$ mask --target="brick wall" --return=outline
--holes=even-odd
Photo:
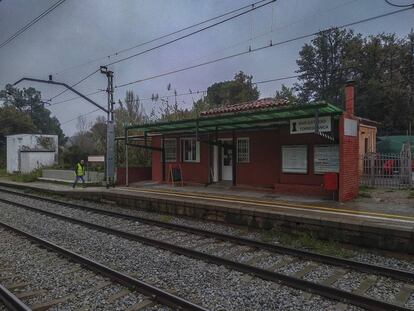
[[[339,201],[343,202],[351,200],[357,197],[359,192],[359,145],[358,120],[354,115],[354,87],[352,81],[345,86],[345,104],[346,110],[340,118],[339,127],[339,140],[340,144],[339,148],[340,156],[339,191]],[[356,122],[356,128],[352,131],[347,132],[346,127],[347,119],[351,122]],[[352,129],[348,126],[348,130]]]
[[[128,172],[128,182],[131,183],[140,181],[151,180],[152,176],[152,171],[151,167],[129,167]],[[118,167],[117,170],[117,184],[121,185],[125,185],[126,171],[124,167]]]

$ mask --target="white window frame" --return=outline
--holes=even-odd
[[[165,162],[177,162],[177,139],[175,138],[168,138],[164,139],[164,148],[165,158]],[[166,143],[169,142],[174,142],[175,150],[175,152],[174,159],[168,159],[167,156],[167,152]]]
[[[308,147],[309,146],[301,144],[303,145],[282,145],[281,149],[282,157],[282,173],[293,174],[308,174],[309,167],[308,158]],[[304,153],[305,168],[298,169],[288,168],[285,167],[285,162],[286,156],[284,151],[286,150],[293,149],[295,148],[304,150],[305,154]]]
[[[196,140],[196,138],[192,137],[194,138],[189,137],[191,138],[181,138],[180,143],[181,156],[182,162],[191,163],[199,163],[200,161],[200,142]],[[193,141],[195,142],[196,152],[196,157],[195,159],[187,160],[185,158],[184,145],[185,147],[185,141]]]
[[[249,137],[239,137],[241,138],[237,138],[237,148],[236,152],[237,158],[237,163],[242,163],[240,164],[246,163],[250,163],[250,141]],[[246,159],[245,159],[241,161],[239,157],[239,156],[241,153],[239,150],[239,142],[241,141],[247,141],[246,153],[247,153]]]

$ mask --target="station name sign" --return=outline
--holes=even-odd
[[[305,118],[301,119],[291,119],[290,122],[290,134],[294,134],[313,133],[315,132],[315,125],[316,119],[314,118]],[[318,118],[318,124],[319,132],[330,132],[331,130],[331,116],[323,116]]]
[[[103,155],[91,155],[93,156],[88,156],[88,162],[105,162],[105,156]]]

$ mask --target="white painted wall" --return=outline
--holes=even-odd
[[[58,163],[58,139],[57,135],[28,134],[17,134],[7,136],[7,172],[10,173],[18,172],[20,169],[19,164],[20,150],[25,149],[34,150],[38,150],[43,148],[38,142],[38,138],[44,137],[48,137],[53,139],[55,147],[55,152],[53,152],[53,163],[49,164],[44,164],[44,166]],[[31,159],[28,159],[28,161],[36,161],[33,163],[37,164],[37,162],[41,163],[42,159],[45,159],[46,163],[49,163],[50,156],[35,156]],[[29,164],[25,163],[25,168],[27,168]],[[31,156],[24,156],[27,157]]]
[[[20,153],[21,159],[21,165],[20,169],[21,173],[29,173],[36,169],[47,166],[50,166],[54,164],[54,152],[22,152]]]

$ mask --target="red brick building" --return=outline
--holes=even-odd
[[[203,112],[198,118],[171,122],[162,122],[126,127],[125,135],[128,139],[127,144],[133,144],[129,133],[132,129],[144,132],[144,142],[141,146],[152,150],[152,181],[168,182],[179,168],[184,183],[209,184],[223,182],[231,183],[235,186],[242,187],[268,188],[283,193],[333,196],[331,192],[324,189],[324,177],[325,173],[337,173],[338,197],[341,202],[357,197],[359,186],[358,175],[359,136],[358,131],[359,119],[354,116],[354,89],[352,84],[348,84],[345,89],[345,111],[327,103],[322,102],[303,105],[292,105],[285,101],[270,98],[229,106],[221,107]]]

